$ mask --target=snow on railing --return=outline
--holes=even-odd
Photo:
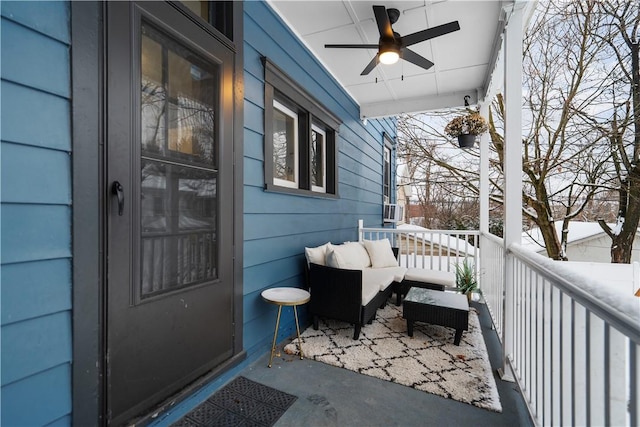
[[[533,417],[538,425],[639,425],[640,339],[640,300],[631,294],[626,298],[620,298],[618,294],[607,289],[607,284],[589,277],[589,271],[576,273],[564,265],[524,249],[519,245],[512,245],[507,254],[507,262],[513,263],[513,277],[506,278],[507,286],[512,286],[511,299],[504,304],[513,306],[513,318],[505,320],[505,334],[511,334],[510,341],[503,337],[503,342],[513,342],[513,348],[504,350],[510,365]]]

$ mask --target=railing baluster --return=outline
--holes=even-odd
[[[563,388],[564,376],[563,365],[563,344],[564,340],[563,327],[563,293],[559,291],[558,300],[558,332],[559,336],[558,343],[558,367],[559,371],[558,382],[559,380],[558,388],[559,398],[557,399],[558,405],[558,421],[561,426],[563,423]]]
[[[537,288],[536,301],[536,358],[536,379],[535,383],[536,391],[535,397],[536,407],[536,412],[542,424],[543,410],[543,402],[544,392],[543,388],[544,364],[544,307],[545,303],[544,298],[544,278],[538,275],[536,277]]]
[[[424,232],[420,235],[422,236],[421,247],[421,253],[422,259],[421,264],[421,268],[425,269],[425,254],[426,236]]]
[[[438,246],[438,269],[442,271],[442,253],[443,249],[442,240],[442,233],[438,233],[438,237],[439,241]]]
[[[585,329],[586,333],[585,342],[585,353],[586,357],[585,364],[585,369],[587,373],[591,372],[591,324],[590,311],[585,309]],[[591,409],[592,405],[591,398],[591,384],[590,375],[586,375],[585,378],[586,399],[585,403],[586,413],[586,425],[592,425],[591,420]]]
[[[528,351],[527,382],[528,386],[526,389],[530,401],[532,397],[532,377],[533,365],[533,342],[534,338],[533,331],[533,290],[534,274],[533,270],[530,270],[529,284],[528,293],[528,328],[529,340]]]
[[[629,390],[630,412],[629,417],[630,421],[629,425],[636,426],[640,424],[639,407],[640,409],[640,396],[639,392],[640,380],[640,366],[639,349],[640,345],[634,344],[633,342],[629,342],[629,355],[630,379]]]
[[[430,242],[430,269],[433,269],[434,251],[434,245],[433,232],[431,232],[430,235],[429,244]]]
[[[571,377],[571,382],[572,392],[570,393],[571,399],[571,417],[569,425],[576,425],[576,399],[575,392],[577,388],[576,385],[576,339],[575,334],[576,328],[572,326],[570,339],[571,341],[571,359],[570,363]],[[575,300],[571,298],[570,303],[571,310],[570,308],[571,325],[576,325],[575,306]]]

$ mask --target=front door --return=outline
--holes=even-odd
[[[106,133],[107,225],[106,350],[107,370],[106,393],[107,417],[110,423],[119,424],[147,411],[232,356],[233,350],[233,163],[232,159],[233,87],[233,53],[208,29],[184,8],[163,2],[108,2],[106,18]]]

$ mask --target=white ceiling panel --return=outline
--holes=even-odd
[[[399,79],[390,80],[389,83],[392,89],[398,98],[399,99],[414,98],[418,92],[419,93],[425,96],[437,95],[436,86],[436,76],[433,74],[421,74],[407,77],[406,75],[403,80]]]
[[[403,109],[450,104],[467,92],[484,93],[484,86],[489,82],[490,68],[500,45],[496,41],[497,30],[503,27],[500,18],[504,4],[508,8],[515,0],[494,1],[452,0],[418,1],[387,1],[333,0],[321,1],[271,0],[270,5],[292,26],[294,31],[363,109],[389,114],[396,110],[394,103]],[[400,12],[399,20],[393,25],[393,30],[403,36],[442,24],[458,20],[461,30],[412,45],[409,49],[435,63],[428,71],[406,61],[391,65],[379,64],[369,75],[361,76],[361,72],[373,57],[377,54],[377,50],[354,49],[325,49],[324,44],[378,44],[379,36],[372,5],[383,5],[387,8],[397,8]],[[429,102],[421,102],[420,97],[429,98]],[[376,108],[368,109],[374,103]]]

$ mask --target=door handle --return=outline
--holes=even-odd
[[[124,191],[123,186],[118,182],[120,181],[114,181],[111,190],[112,194],[117,196],[118,204],[118,215],[121,216],[123,215],[124,205]]]

